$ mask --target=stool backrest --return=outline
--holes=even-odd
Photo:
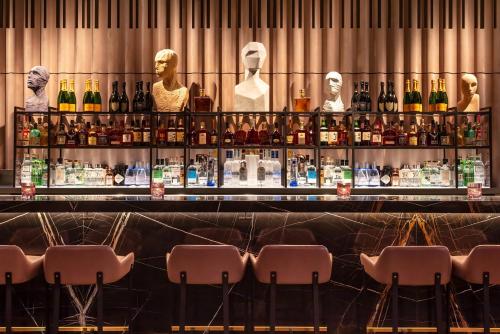
[[[467,275],[467,280],[472,283],[480,284],[483,279],[483,273],[487,272],[489,275],[490,284],[500,284],[500,245],[479,245],[472,249],[466,261]]]
[[[103,272],[103,283],[112,283],[122,278],[131,268],[122,268],[116,255],[111,247],[102,245],[71,245],[69,246],[52,246],[47,249],[44,262],[44,269],[46,281],[51,284],[55,283],[54,276],[56,272],[60,274],[62,284],[77,285],[89,285],[96,284],[96,277],[98,272]],[[124,269],[128,270],[124,273]]]
[[[441,246],[387,246],[381,253],[376,266],[377,275],[384,284],[392,284],[392,273],[399,273],[399,285],[418,286],[429,286],[434,285],[436,272],[441,274],[440,283],[445,285],[449,282],[451,274],[451,257],[448,248]]]
[[[12,273],[12,282],[13,284],[25,282],[28,279],[26,278],[32,276],[28,274],[29,267],[26,263],[27,262],[26,257],[24,253],[21,248],[15,245],[0,245],[0,284],[5,284],[5,273]]]
[[[186,273],[186,284],[222,284],[222,273],[228,272],[228,283],[232,284],[240,281],[243,277],[247,260],[247,256],[241,257],[239,250],[235,246],[229,245],[178,245],[173,248],[171,253],[167,255],[166,260],[168,279],[174,283],[181,283],[181,273]]]
[[[271,273],[276,272],[277,284],[312,284],[314,271],[318,273],[318,283],[325,283],[329,281],[331,276],[333,259],[327,248],[321,245],[268,245],[263,247],[254,263],[254,269],[257,280],[262,283],[271,283]]]

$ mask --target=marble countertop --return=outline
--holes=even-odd
[[[37,195],[34,200],[22,200],[20,196],[14,195],[0,195],[0,212],[359,212],[411,212],[434,213],[495,213],[500,212],[500,196],[484,196],[479,200],[468,200],[466,196],[454,195],[355,195],[347,199],[339,199],[333,195],[166,195],[163,200],[152,199],[149,195]]]

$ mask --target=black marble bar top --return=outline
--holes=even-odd
[[[23,200],[19,195],[0,195],[0,212],[286,212],[319,212],[358,213],[362,212],[371,213],[395,213],[399,212],[410,213],[500,213],[500,196],[484,196],[479,200],[468,200],[466,196],[454,195],[387,195],[367,196],[355,195],[348,199],[339,199],[334,195],[166,195],[163,200],[152,199],[149,195],[42,195],[38,195],[32,200]]]

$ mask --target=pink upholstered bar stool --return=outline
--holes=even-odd
[[[25,255],[23,251],[18,246],[12,245],[0,245],[0,285],[5,285],[5,325],[7,334],[12,334],[12,295],[13,285],[24,283],[33,279],[39,274],[43,261],[43,256],[35,256]]]
[[[447,284],[449,283],[451,274],[451,259],[448,248],[442,246],[391,246],[384,248],[380,256],[371,257],[361,253],[360,259],[366,273],[379,283],[391,286],[392,302],[392,333],[397,334],[399,325],[398,304],[398,286],[435,286],[436,310],[436,317],[438,333],[444,333],[443,318],[442,312],[443,308],[442,302],[443,284],[448,292]]]
[[[483,323],[484,333],[490,333],[490,321],[489,323],[490,308],[489,285],[491,284],[495,285],[500,284],[500,245],[480,245],[473,248],[467,256],[452,256],[453,274],[458,277],[471,284],[483,284]]]
[[[229,285],[239,283],[243,278],[248,258],[248,254],[241,255],[237,247],[230,245],[178,245],[173,248],[171,253],[166,253],[166,264],[168,277],[169,281],[180,285],[179,322],[179,332],[184,334],[186,323],[186,309],[187,303],[186,299],[187,289],[187,285],[222,285],[223,321],[224,333],[229,333]]]
[[[67,285],[97,285],[97,329],[100,334],[103,330],[103,284],[113,283],[119,281],[129,273],[133,265],[134,259],[134,254],[130,253],[125,256],[117,256],[111,247],[102,245],[72,245],[70,246],[54,246],[48,248],[45,255],[44,266],[45,278],[48,283],[53,285],[52,317],[51,317],[49,334],[56,334],[58,330],[60,301],[60,289],[62,284]]]
[[[270,284],[270,297],[269,318],[270,332],[274,333],[276,326],[276,285],[312,285],[313,297],[313,325],[315,333],[319,333],[320,326],[319,301],[319,284],[329,282],[331,276],[333,259],[332,255],[328,252],[327,248],[321,245],[267,245],[262,248],[257,257],[251,255],[250,257],[256,278],[260,283]]]

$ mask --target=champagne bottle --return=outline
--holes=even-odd
[[[76,112],[76,104],[77,104],[75,92],[75,83],[74,79],[71,79],[70,81],[68,97],[68,107],[69,105],[68,111],[72,112]]]
[[[429,112],[435,112],[436,110],[437,97],[436,86],[436,82],[435,80],[431,80],[431,92],[429,96]]]
[[[393,84],[390,80],[387,84],[387,94],[385,98],[384,109],[385,112],[397,112],[397,110],[395,110],[395,100],[396,98],[394,93]]]
[[[403,102],[403,112],[407,112],[411,111],[412,95],[411,97],[410,86],[410,81],[408,78],[405,82],[405,90]]]
[[[357,82],[354,82],[354,91],[351,100],[351,111],[354,112],[358,111],[359,107],[359,99],[358,86]]]
[[[93,95],[91,87],[91,81],[90,79],[85,81],[85,92],[83,98],[83,111],[86,112],[93,112],[94,110],[94,102]]]
[[[146,108],[145,112],[150,113],[153,111],[153,97],[151,93],[150,88],[151,83],[149,82],[146,83],[145,102],[145,108]]]
[[[112,85],[112,93],[109,99],[109,111],[115,113],[120,111],[120,99],[118,91],[118,81],[114,81]]]
[[[394,86],[394,82],[391,82],[391,93],[393,105],[393,112],[398,113],[399,111],[399,107],[397,95],[396,95]]]
[[[371,100],[369,88],[369,83],[367,82],[365,82],[365,103],[366,107],[365,111],[370,112],[372,111]]]
[[[124,81],[122,84],[122,94],[120,97],[120,112],[124,113],[128,113],[129,111],[129,100],[126,91],[126,84]]]
[[[419,90],[419,84],[418,80],[414,80],[413,83],[413,87],[411,105],[411,111],[416,112],[422,112],[422,99],[421,94]]]
[[[61,112],[68,112],[69,110],[69,103],[68,105],[69,100],[69,96],[67,90],[67,81],[68,80],[64,79],[60,81],[60,90],[58,96],[58,111]]]
[[[136,91],[134,95],[133,102],[133,112],[138,113],[143,113],[145,109],[145,97],[143,91],[143,83],[142,81],[138,81],[137,83],[136,81]]]
[[[384,82],[381,82],[380,85],[380,93],[378,99],[378,112],[383,112],[388,110],[385,109],[386,97],[386,96],[384,88]]]
[[[358,99],[358,111],[365,112],[366,110],[365,90],[365,85],[363,81],[361,81],[360,84],[360,91]]]
[[[448,97],[446,91],[445,80],[443,79],[439,79],[439,90],[437,95],[436,104],[436,111],[442,112],[446,112],[448,109]]]
[[[102,99],[100,94],[99,85],[99,81],[97,80],[95,80],[95,89],[93,95],[94,108],[94,112],[101,112],[102,110]]]

